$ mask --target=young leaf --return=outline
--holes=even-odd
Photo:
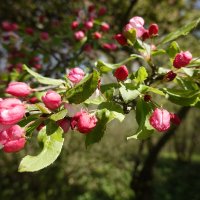
[[[140,94],[141,93],[137,90],[136,89],[132,90],[131,90],[127,88],[123,85],[122,85],[119,89],[121,95],[125,103],[127,103],[137,98]]]
[[[131,136],[126,138],[129,140],[130,139],[146,139],[150,137],[154,130],[153,129],[149,123],[149,119],[152,108],[152,106],[151,104],[146,102],[142,99],[140,99],[137,101],[136,110],[136,119],[139,126],[136,132]]]
[[[170,58],[174,58],[176,54],[180,52],[180,48],[177,42],[175,41],[173,41],[167,49],[167,54],[168,54]]]
[[[97,125],[96,126],[91,132],[87,134],[85,142],[86,148],[90,145],[96,143],[100,141],[104,134],[106,129],[106,125],[109,121],[110,116],[110,112],[106,109],[101,109],[103,110],[98,110],[96,115],[98,119]]]
[[[169,34],[163,38],[159,44],[164,44],[168,42],[172,41],[178,38],[178,37],[187,35],[190,31],[196,27],[200,21],[200,18],[197,18],[199,19],[193,21],[186,25],[180,28],[176,31]]]
[[[64,109],[56,113],[51,115],[50,118],[51,120],[56,121],[63,119],[66,115],[67,113],[67,109]]]
[[[100,79],[99,73],[95,70],[94,72],[84,79],[78,84],[72,88],[67,91],[66,93],[66,97],[70,103],[73,103],[78,104],[83,102],[91,96],[95,91],[97,87],[99,79]]]
[[[65,84],[65,81],[64,81],[60,79],[58,79],[48,78],[41,75],[36,72],[35,72],[27,67],[26,65],[23,65],[23,68],[30,74],[39,82],[42,84],[51,85],[55,85],[55,86],[63,84]]]
[[[142,83],[147,79],[148,75],[147,71],[146,71],[145,67],[141,66],[143,67],[140,67],[137,71],[135,75],[136,77],[134,80],[138,83]]]
[[[54,162],[60,154],[64,140],[62,136],[63,131],[62,130],[60,127],[57,128],[55,132],[51,135],[48,136],[46,132],[46,127],[45,127],[40,131],[39,136],[39,138],[43,143],[44,144],[42,152],[36,156],[32,156],[28,155],[23,158],[19,166],[18,172],[32,172],[40,170],[48,166]]]

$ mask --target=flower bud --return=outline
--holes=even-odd
[[[149,36],[151,37],[159,35],[158,34],[159,28],[157,24],[151,24],[149,27],[148,32],[149,30]]]
[[[102,38],[102,34],[98,32],[94,32],[93,35],[94,39],[98,40],[98,39]]]
[[[9,128],[8,129],[1,132],[0,133],[0,143],[3,147],[3,151],[9,153],[13,152],[17,152],[24,148],[24,146],[26,142],[25,135],[25,131],[21,127],[17,125],[14,125]]]
[[[77,129],[78,131],[84,134],[87,134],[88,133],[96,126],[97,120],[96,116],[92,115],[85,111],[81,111],[81,112],[76,113],[74,117],[72,117],[70,124],[72,129],[78,128]]]
[[[126,45],[127,45],[127,40],[123,34],[116,34],[114,37],[114,38],[119,44],[123,46]]]
[[[11,82],[6,89],[6,93],[10,94],[17,97],[24,97],[28,96],[31,92],[31,89],[26,83],[22,82]]]
[[[101,24],[100,30],[101,28],[101,31],[106,32],[110,29],[110,27],[108,23],[104,22]]]
[[[145,41],[145,40],[150,38],[150,35],[148,30],[145,30],[145,32],[143,32],[142,36],[141,36],[143,41]]]
[[[175,113],[170,113],[170,119],[172,123],[178,126],[179,124],[180,126],[181,121],[178,115],[174,114]]]
[[[170,114],[167,110],[163,109],[160,109],[156,108],[152,114],[149,120],[150,123],[157,131],[162,132],[167,131],[170,127]]]
[[[67,77],[68,77],[68,78],[71,82],[75,84],[80,82],[84,77],[85,75],[84,71],[80,68],[78,67],[74,67],[76,68],[71,69]]]
[[[175,68],[179,68],[184,67],[188,65],[192,59],[192,54],[188,51],[184,51],[186,52],[181,51],[180,53],[176,54],[175,59],[174,57],[173,65]]]
[[[3,125],[12,125],[20,121],[23,117],[25,113],[25,108],[22,102],[19,100],[15,98],[8,98],[1,101],[0,102],[0,123]]]
[[[73,21],[71,25],[71,29],[73,30],[77,28],[79,25],[78,21]]]
[[[49,90],[43,97],[42,95],[42,100],[46,107],[52,110],[54,110],[58,108],[61,104],[62,103],[61,96],[59,94],[52,90]]]
[[[102,16],[106,14],[107,11],[106,7],[101,7],[98,12],[98,16]]]
[[[78,41],[82,40],[85,36],[85,33],[82,31],[78,31],[74,33],[74,36],[77,41]]]
[[[116,69],[115,73],[114,71],[114,75],[119,81],[123,81],[128,77],[129,73],[127,67],[124,65],[123,65]]]
[[[58,121],[57,120],[57,124],[63,129],[64,133],[67,133],[70,127],[70,121],[67,119],[62,119]]]
[[[117,49],[117,46],[115,44],[109,43],[105,43],[102,45],[102,49],[103,48],[106,50],[113,51]]]
[[[45,41],[49,40],[49,36],[48,32],[41,32],[40,35],[40,39],[44,41]]]
[[[177,75],[177,74],[172,71],[171,71],[167,72],[167,73],[164,78],[166,81],[170,81],[174,80]]]
[[[34,31],[33,28],[29,27],[28,26],[25,30],[25,31],[28,35],[33,36],[34,35]]]
[[[84,25],[86,29],[91,29],[93,26],[93,21],[91,19],[90,21],[86,21]]]
[[[2,29],[5,31],[12,31],[12,27],[10,22],[6,21],[3,21],[1,25]]]
[[[37,97],[31,97],[28,101],[32,104],[34,104],[40,101],[39,100]]]

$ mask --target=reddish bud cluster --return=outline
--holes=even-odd
[[[125,78],[127,78],[129,73],[127,67],[124,65],[123,65],[116,69],[115,73],[114,71],[114,76],[118,79],[116,80],[123,81],[127,79]]]

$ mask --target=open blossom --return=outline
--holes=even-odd
[[[12,126],[6,130],[1,131],[0,134],[0,143],[3,147],[3,151],[6,152],[10,153],[11,152],[16,152],[21,150],[24,146],[26,142],[25,136],[25,132],[24,129],[17,125],[14,125]]]
[[[142,17],[136,16],[134,17],[129,20],[129,24],[132,28],[136,29],[136,35],[137,37],[141,37],[146,30],[144,27],[144,19]]]
[[[76,68],[71,69],[67,77],[68,77],[71,82],[75,84],[80,82],[84,77],[85,75],[84,71],[80,68],[78,67],[74,67]]]
[[[0,102],[0,124],[5,125],[11,125],[16,123],[20,121],[23,117],[25,113],[25,107],[22,102],[18,99],[14,98],[8,98],[1,101]]]
[[[83,111],[76,113],[72,118],[70,124],[72,129],[78,128],[77,129],[78,131],[85,134],[89,133],[92,129],[96,126],[97,120],[96,116],[92,115],[85,111]]]
[[[46,107],[52,110],[54,110],[58,108],[61,104],[62,103],[61,96],[56,92],[52,90],[48,90],[46,94],[43,97],[42,95],[42,100]]]
[[[114,75],[118,80],[123,81],[128,77],[129,73],[127,67],[124,65],[120,66],[119,69],[118,67],[114,73]]]
[[[149,120],[150,123],[157,131],[162,132],[167,131],[170,127],[170,114],[167,110],[163,109],[156,108],[152,114]]]
[[[184,67],[188,65],[192,59],[192,54],[188,51],[184,51],[186,52],[181,51],[180,53],[176,54],[175,59],[174,57],[173,65],[175,68],[179,68]]]
[[[31,92],[31,89],[26,83],[22,82],[11,82],[6,89],[6,93],[10,94],[17,97],[24,97],[28,96]]]

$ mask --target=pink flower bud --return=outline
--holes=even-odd
[[[177,74],[172,71],[171,71],[167,72],[167,73],[164,78],[166,81],[170,81],[174,80],[177,75]]]
[[[45,41],[49,40],[49,36],[48,32],[41,32],[40,35],[40,39],[44,41]]]
[[[79,25],[78,21],[73,21],[71,24],[71,26],[72,30],[76,29]]]
[[[31,92],[32,91],[31,89],[26,83],[22,82],[11,82],[6,89],[6,93],[10,94],[17,97],[24,97],[28,96]]]
[[[127,40],[123,34],[116,34],[114,37],[114,38],[119,44],[123,46],[126,45],[127,45]]]
[[[127,78],[129,73],[127,67],[124,65],[123,65],[118,68],[116,70],[114,74],[114,75],[119,81],[123,81]]]
[[[85,33],[82,31],[78,31],[74,33],[74,36],[77,41],[78,41],[82,40],[85,36]]]
[[[43,97],[42,95],[42,100],[46,107],[52,110],[54,110],[58,108],[61,104],[62,103],[61,96],[59,94],[52,90],[48,90],[46,94]]]
[[[12,23],[11,26],[12,31],[17,31],[19,27],[18,24],[14,23]]]
[[[70,124],[72,129],[78,128],[77,129],[78,131],[85,134],[89,133],[96,125],[97,121],[97,118],[93,115],[92,115],[85,111],[81,111],[81,112],[76,113],[74,117],[72,117]]]
[[[80,82],[84,77],[85,75],[84,71],[80,68],[78,67],[74,67],[76,68],[71,69],[67,77],[68,77],[68,78],[71,82],[75,84]]]
[[[84,51],[87,52],[91,52],[93,48],[91,44],[85,44],[83,48]]]
[[[101,31],[106,32],[110,29],[110,27],[108,23],[104,22],[102,23],[100,29],[101,27]]]
[[[5,31],[12,31],[12,27],[11,23],[7,21],[3,21],[1,25],[2,29]]]
[[[170,119],[172,123],[176,125],[180,125],[181,121],[179,117],[177,117],[179,116],[173,113],[170,113]]]
[[[185,52],[181,51],[180,53],[176,54],[175,59],[174,57],[173,65],[175,68],[179,68],[184,67],[188,65],[192,59],[192,54],[188,51]]]
[[[3,151],[8,153],[20,151],[22,149],[23,149],[26,142],[25,135],[25,131],[21,127],[17,125],[14,125],[9,128],[8,129],[1,132],[0,133],[0,143],[3,147]]]
[[[144,32],[143,33],[141,37],[144,42],[145,40],[150,38],[150,35],[148,30],[147,30]]]
[[[34,35],[34,31],[33,28],[29,27],[28,26],[25,30],[25,31],[28,35],[33,36]]]
[[[62,120],[57,121],[58,125],[63,129],[64,133],[67,133],[70,127],[70,121],[67,119],[60,119]]]
[[[101,7],[98,12],[98,16],[102,16],[106,14],[107,11],[106,7]]]
[[[167,131],[170,127],[170,114],[167,110],[163,109],[160,109],[156,108],[152,114],[149,120],[150,123],[157,131],[162,132]]]
[[[106,50],[113,51],[117,49],[117,46],[115,44],[109,43],[105,43],[101,46]]]
[[[19,100],[15,98],[8,98],[1,101],[0,102],[0,123],[3,125],[11,125],[16,123],[20,121],[23,117],[25,113],[25,108],[22,102]]]
[[[94,39],[98,40],[98,39],[102,38],[102,34],[98,32],[94,32],[93,35]]]
[[[152,24],[148,27],[150,28],[148,29],[150,37],[157,36],[158,34],[159,28],[157,24]]]
[[[93,21],[91,20],[86,22],[85,21],[84,27],[87,29],[91,29],[93,26]]]
[[[39,100],[37,97],[31,97],[28,101],[32,104],[34,104],[40,101]]]

